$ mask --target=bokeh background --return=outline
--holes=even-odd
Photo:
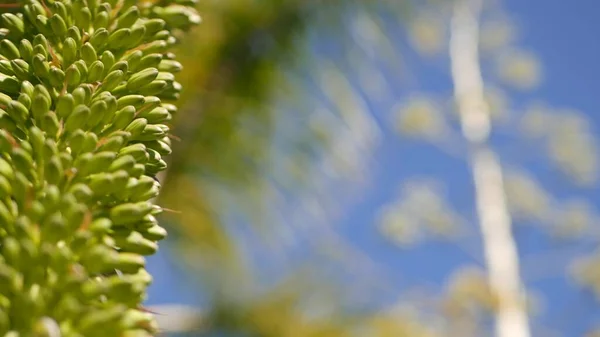
[[[168,336],[320,337],[325,336],[492,336],[494,301],[488,289],[467,142],[462,135],[454,102],[449,46],[453,0],[201,0],[197,5],[204,22],[183,40],[177,52],[185,68],[178,78],[185,88],[173,126],[176,139],[169,169],[161,179],[163,190],[158,203],[172,211],[161,218],[171,234],[158,255],[150,259],[148,268],[155,278],[147,300]],[[600,317],[600,271],[596,251],[600,237],[598,218],[598,153],[600,60],[600,5],[599,1],[485,0],[479,27],[480,60],[493,130],[488,144],[500,158],[523,281],[527,289],[532,336],[593,336]]]

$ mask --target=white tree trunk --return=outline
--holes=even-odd
[[[482,0],[456,0],[451,27],[450,54],[455,97],[460,113],[462,130],[465,137],[470,144],[470,159],[473,173],[477,208],[481,231],[490,288],[498,300],[496,316],[496,337],[530,337],[529,323],[524,301],[524,293],[519,270],[519,258],[515,241],[511,229],[511,221],[506,202],[501,166],[495,154],[487,145],[491,127],[488,107],[484,98],[484,88],[479,61],[479,25],[478,18],[481,10]]]

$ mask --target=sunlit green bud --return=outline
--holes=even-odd
[[[144,25],[146,29],[146,36],[148,37],[152,36],[163,29],[165,26],[165,21],[161,19],[155,18],[153,19],[147,20],[144,24]]]
[[[0,127],[0,152],[10,152],[14,142],[14,138],[12,137],[8,131]]]
[[[118,158],[110,165],[110,166],[108,170],[109,172],[113,172],[121,170],[123,170],[127,172],[129,172],[134,169],[133,168],[136,163],[135,159],[131,156],[122,156]]]
[[[158,69],[163,72],[176,73],[181,71],[182,70],[182,66],[179,62],[172,60],[162,60],[159,65]]]
[[[90,9],[86,7],[84,7],[79,10],[74,10],[72,11],[74,20],[77,26],[83,28],[81,29],[87,30],[90,26],[91,20],[92,22],[92,17]]]
[[[128,274],[136,273],[139,269],[145,267],[145,258],[141,255],[130,253],[119,253],[116,261],[115,262],[114,268]]]
[[[10,76],[14,75],[10,61],[6,60],[0,60],[0,73]]]
[[[38,34],[34,37],[33,44],[35,46],[39,45],[41,46],[46,50],[50,49],[49,48],[49,45],[47,40],[44,34]]]
[[[112,177],[114,184],[112,187],[111,193],[115,193],[118,195],[123,186],[125,186],[130,176],[129,173],[123,170],[120,170],[113,173],[112,172]]]
[[[61,38],[66,35],[67,27],[66,23],[65,22],[61,16],[57,14],[55,14],[49,19],[49,23],[52,30],[54,34]]]
[[[122,60],[117,62],[110,68],[109,73],[114,72],[112,71],[120,70],[125,74],[127,74],[128,68],[128,63],[125,61]]]
[[[140,232],[147,239],[154,241],[159,241],[165,239],[167,236],[167,231],[162,227],[158,225],[155,225],[151,227]]]
[[[93,22],[94,29],[107,28],[109,21],[109,14],[106,12],[101,12],[96,15],[94,19],[94,24]]]
[[[63,59],[63,63],[66,67],[70,65],[75,61],[77,54],[78,49],[77,44],[73,38],[69,37],[68,36],[63,43],[62,55]]]
[[[152,41],[159,40],[167,40],[171,35],[170,31],[166,30],[164,30],[157,32],[151,39]]]
[[[14,119],[9,116],[6,112],[0,109],[0,131],[4,131],[5,130],[13,134],[17,133],[20,130],[16,123]]]
[[[90,200],[93,196],[93,191],[86,184],[82,183],[78,183],[73,185],[69,188],[68,193],[72,194],[78,201],[82,202],[86,202]]]
[[[121,14],[117,22],[117,29],[130,27],[139,19],[140,15],[140,13],[137,7],[133,6],[134,7],[131,7]]]
[[[85,104],[87,99],[87,93],[84,87],[80,86],[73,91],[72,94],[74,101],[75,105]]]
[[[18,172],[24,172],[29,171],[29,169],[33,167],[33,160],[30,154],[21,147],[16,147],[18,148],[13,148],[11,156],[14,166]]]
[[[10,60],[20,58],[20,53],[17,47],[14,43],[7,39],[3,39],[5,40],[0,41],[0,53],[5,57]]]
[[[80,74],[82,83],[84,80],[87,79],[88,73],[88,69],[86,63],[82,60],[81,59],[74,62],[74,64],[77,68]]]
[[[165,20],[168,25],[175,28],[186,28],[192,25],[199,24],[201,20],[199,15],[197,14],[195,10],[189,7],[174,5],[165,7],[161,7],[157,6],[153,8],[153,12],[158,16],[164,20]]]
[[[25,27],[24,26],[23,20],[17,16],[11,13],[5,13],[3,14],[2,15],[2,21],[4,25],[10,32],[10,34],[17,38],[23,35]]]
[[[79,70],[76,65],[70,65],[65,74],[65,80],[67,84],[71,87],[73,87],[77,85],[81,82],[81,74]]]
[[[49,78],[50,68],[49,64],[46,61],[45,56],[41,54],[36,54],[32,59],[32,66],[34,74],[39,77],[43,79]]]
[[[144,129],[140,135],[134,138],[135,140],[142,141],[149,141],[161,139],[166,133],[162,127],[158,124],[148,124]]]
[[[28,81],[23,81],[21,84],[21,90],[20,92],[29,96],[32,97],[34,93],[34,87],[32,83]],[[0,104],[2,101],[2,95],[0,95]],[[47,90],[45,90],[45,93],[47,93]],[[9,96],[3,95],[7,97]],[[49,95],[46,97],[50,97]]]
[[[161,99],[155,96],[145,96],[144,98],[144,102],[143,109],[151,110],[161,105]]]
[[[113,186],[114,182],[113,176],[109,174],[105,173],[98,173],[100,174],[95,174],[88,177],[88,183],[89,187],[93,190],[96,196],[103,196],[109,194]]]
[[[141,88],[146,85],[151,83],[152,81],[156,79],[159,73],[158,69],[152,68],[148,68],[132,75],[127,82],[127,90],[135,90]]]
[[[96,30],[92,36],[91,37],[89,42],[95,49],[99,49],[103,47],[105,47],[104,46],[108,40],[109,36],[109,32],[105,28],[101,28],[101,29]]]
[[[51,158],[50,162],[48,162],[45,168],[45,178],[47,182],[51,184],[58,185],[63,177],[63,167],[60,158],[56,156]]]
[[[28,109],[30,109],[31,105],[31,99],[29,95],[22,93],[18,96],[17,100],[22,104]]]
[[[162,54],[158,53],[144,55],[135,69],[131,69],[134,71],[138,69],[154,68],[158,67],[158,66],[163,58]]]
[[[85,174],[92,174],[106,171],[111,164],[116,158],[116,152],[111,152],[106,151],[102,152],[94,153],[91,159],[85,170]]]
[[[124,107],[129,105],[133,106],[137,109],[138,109],[144,104],[145,100],[144,101],[144,96],[140,95],[127,95],[117,99],[117,108],[120,109]]]
[[[126,156],[131,156],[134,160],[135,162],[140,163],[146,163],[148,160],[148,156],[145,145],[140,143],[136,143],[128,146],[124,148],[119,151],[119,157]]]
[[[92,233],[97,234],[104,234],[108,232],[111,228],[112,227],[112,223],[109,219],[105,218],[101,218],[95,220],[90,224],[89,229]],[[83,185],[86,186],[88,185]]]
[[[0,199],[4,200],[7,196],[8,198],[12,193],[12,186],[8,179],[4,176],[0,176]]]
[[[123,80],[124,76],[124,72],[120,70],[117,70],[110,72],[104,79],[102,83],[101,88],[103,90],[109,91],[113,89]]]
[[[145,49],[144,50],[146,54],[161,53],[165,52],[168,46],[166,41],[161,40],[157,40],[146,45]]]
[[[90,117],[88,120],[87,125],[88,127],[93,128],[100,123],[103,119],[107,111],[107,106],[106,102],[102,101],[95,101],[90,107],[91,112]]]
[[[96,134],[92,132],[86,132],[84,135],[81,151],[82,153],[87,152],[91,152],[95,150],[97,146],[98,140],[98,138]]]
[[[13,180],[14,178],[14,172],[12,167],[9,162],[4,159],[0,157],[0,175],[1,175],[9,179],[9,180]]]
[[[139,46],[142,42],[144,38],[146,28],[143,26],[135,26],[131,31],[131,33],[124,42],[124,43],[123,47],[129,49],[129,48],[133,48]]]
[[[167,72],[159,72],[159,73],[156,79],[164,81],[168,83],[172,83],[175,81],[175,77],[174,74]]]
[[[38,15],[35,20],[34,24],[42,34],[49,36],[53,36],[55,35],[50,24],[50,20],[44,15]]]
[[[60,2],[55,2],[52,4],[54,8],[53,12],[57,14],[62,18],[66,20],[68,16],[66,7],[65,7],[64,3]]]
[[[116,136],[112,136],[103,141],[101,145],[99,146],[98,151],[117,151],[123,147],[125,141],[123,137],[118,135]]]
[[[116,304],[100,309],[92,310],[87,313],[79,320],[78,325],[80,331],[85,335],[91,335],[93,331],[104,331],[118,323],[128,308],[124,305]]]
[[[66,93],[58,98],[56,106],[56,113],[62,118],[66,118],[72,111],[75,105],[75,101],[72,95],[68,93]]]
[[[90,65],[89,69],[88,80],[93,83],[102,80],[104,71],[104,65],[101,61],[97,60]]]
[[[60,123],[55,113],[51,111],[50,111],[43,115],[41,126],[45,131],[47,135],[53,138],[57,138],[60,127]]]
[[[50,67],[49,80],[51,85],[55,87],[62,87],[63,84],[65,79],[65,74],[62,70],[57,67],[53,66]]]
[[[147,239],[139,232],[134,231],[125,239],[116,239],[117,243],[122,250],[128,252],[134,253],[146,256],[154,254],[159,249],[156,243],[152,241]]]
[[[143,56],[143,52],[141,50],[137,50],[125,56],[123,60],[127,62],[128,66],[128,67],[131,71],[135,71]]]
[[[18,79],[22,81],[30,78],[30,68],[29,64],[25,61],[21,59],[14,59],[9,62],[11,62],[11,66],[15,75]]]
[[[131,133],[131,138],[134,139],[139,136],[147,125],[147,120],[143,118],[138,118],[128,125],[124,130],[130,133]]]
[[[91,63],[97,60],[97,56],[96,52],[94,48],[90,42],[86,42],[82,47],[81,52],[81,56],[84,61],[88,64],[93,64]]]
[[[30,41],[25,39],[23,39],[22,41],[21,39],[19,46],[19,50],[21,57],[22,58],[27,61],[30,61],[33,55],[33,47]]]
[[[67,37],[69,37],[73,39],[75,41],[78,48],[81,48],[81,45],[82,37],[80,29],[76,26],[71,26],[67,31]]]
[[[27,4],[26,4],[22,7],[24,7],[24,12],[26,16],[30,21],[34,21],[37,15],[45,14],[44,13],[44,9],[39,2],[32,2]]]
[[[36,120],[41,120],[45,114],[49,111],[51,103],[47,98],[42,95],[35,95],[32,104],[31,109],[32,113]]]
[[[9,104],[12,99],[11,97],[3,93],[0,93],[0,105],[4,105],[5,106]]]
[[[168,86],[167,82],[160,80],[156,80],[154,81],[153,81],[149,84],[138,90],[139,93],[143,95],[158,95],[168,88]]]
[[[66,132],[72,132],[83,127],[90,114],[90,110],[87,106],[83,105],[79,105],[74,108],[72,113],[67,118],[65,123],[64,128]]]
[[[123,129],[129,125],[133,120],[135,116],[136,111],[135,107],[131,106],[127,106],[123,108],[116,112],[115,117],[112,123],[114,128],[117,129]]]
[[[145,165],[140,163],[136,163],[138,164],[135,164],[133,169],[129,172],[131,177],[138,178],[142,176],[145,172]],[[141,200],[148,200],[146,199],[138,199]]]
[[[131,34],[131,29],[127,28],[121,28],[111,33],[108,39],[106,48],[107,47],[109,49],[113,49],[117,50],[123,46],[125,45],[125,43]]]
[[[34,55],[38,55],[38,54],[43,56],[43,60],[46,60],[48,56],[48,51],[41,45],[34,45],[33,52]]]
[[[144,111],[139,114],[139,117],[145,118],[149,121],[148,122],[152,124],[161,123],[169,120],[171,116],[169,112],[163,107],[157,107],[155,108],[150,110],[150,109]]]
[[[24,124],[29,115],[29,112],[27,108],[21,103],[15,100],[12,100],[6,107],[6,111],[10,117],[14,120],[19,123]]]
[[[112,68],[116,61],[115,60],[115,56],[110,51],[106,50],[107,51],[104,51],[100,59],[104,65],[105,72]]]

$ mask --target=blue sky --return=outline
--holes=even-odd
[[[401,99],[406,89],[405,85],[391,80],[392,91],[399,96],[385,102],[372,103],[371,109],[385,132],[369,166],[370,183],[357,203],[348,208],[340,221],[343,236],[377,261],[388,267],[391,283],[398,287],[398,295],[412,286],[426,283],[438,288],[448,274],[459,265],[475,261],[452,243],[429,241],[409,251],[401,250],[382,237],[375,227],[376,214],[381,206],[395,199],[399,185],[415,176],[432,176],[444,181],[448,189],[448,197],[455,209],[473,222],[474,218],[472,185],[467,164],[464,158],[451,157],[432,146],[398,137],[388,124],[390,108],[394,100]],[[517,109],[533,99],[543,99],[554,106],[574,108],[587,114],[592,122],[594,132],[599,131],[600,87],[600,41],[597,36],[600,31],[600,2],[593,0],[568,1],[520,0],[507,0],[504,7],[519,26],[519,46],[533,50],[540,58],[544,66],[544,80],[536,90],[526,93],[510,92],[514,105]],[[537,327],[542,326],[558,331],[561,336],[580,336],[600,318],[598,306],[590,295],[574,287],[563,277],[559,266],[555,275],[526,283],[545,296],[546,310],[538,317],[534,318],[534,336],[544,336],[544,332]],[[189,295],[195,288],[169,260],[167,250],[163,249],[159,255],[150,259],[149,270],[156,280],[150,289],[149,303],[195,303],[197,297]],[[541,161],[527,161],[527,167],[559,198],[574,195],[584,196],[599,208],[600,193],[597,188],[582,190],[570,188],[555,171]],[[411,72],[419,78],[419,89],[442,95],[452,93],[449,78],[427,63],[417,63]],[[549,251],[561,247],[549,241],[544,234],[530,227],[519,226],[515,231],[520,251],[526,255]],[[523,154],[518,152],[521,144],[517,137],[495,137],[493,145],[506,163],[522,162]],[[591,252],[593,244],[578,245],[580,252]],[[561,265],[570,256],[565,256],[554,263]]]

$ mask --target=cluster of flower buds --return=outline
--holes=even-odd
[[[145,269],[145,257],[157,251],[157,242],[166,236],[166,231],[158,225],[155,216],[163,210],[151,202],[159,193],[159,184],[153,177],[167,166],[163,157],[171,153],[168,122],[177,109],[172,103],[178,98],[181,86],[173,77],[182,67],[167,50],[176,42],[176,34],[198,23],[199,17],[193,7],[195,0],[19,0],[19,11],[2,14],[0,33],[0,336],[94,337],[107,336],[151,336],[157,330],[152,315],[140,308],[151,278]]]

